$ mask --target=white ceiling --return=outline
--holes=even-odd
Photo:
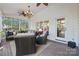
[[[50,6],[52,4],[48,4],[48,6],[46,6],[42,4],[38,7],[36,7],[36,3],[3,3],[1,4],[0,2],[0,10],[2,11],[3,15],[18,15],[19,10],[20,11],[27,10],[29,5],[30,6],[32,6],[30,8],[33,13],[35,14],[40,11]]]
[[[46,6],[42,4],[38,7],[36,7],[36,3],[0,3],[0,10],[2,11],[3,15],[8,16],[19,16],[18,12],[20,11],[27,10],[29,5],[30,7],[31,5],[30,9],[31,7],[31,11],[35,14],[34,15],[39,12],[46,9],[47,8],[51,6],[61,5],[59,6],[64,5],[69,6],[69,4],[65,3],[56,3],[58,4],[54,3],[49,3],[48,6]],[[73,6],[72,3],[71,5]],[[75,5],[75,4],[74,3],[74,5]],[[78,3],[78,5],[79,5],[79,4]]]

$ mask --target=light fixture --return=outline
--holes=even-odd
[[[25,17],[31,18],[33,15],[32,11],[30,10],[30,6],[28,6],[28,10],[24,11],[23,11],[19,14],[22,15]]]

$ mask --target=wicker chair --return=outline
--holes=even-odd
[[[41,34],[42,35],[37,35],[36,38],[36,43],[39,44],[46,44],[47,42],[47,40],[48,32],[44,33],[43,35]]]

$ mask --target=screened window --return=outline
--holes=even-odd
[[[38,29],[36,30],[40,29],[44,29],[42,30],[47,29],[49,29],[49,21],[39,21],[41,22],[37,22],[36,28]]]
[[[26,31],[28,28],[28,21],[23,19],[22,21],[22,19],[18,19],[9,17],[3,17],[2,23],[4,28],[5,29],[9,30],[22,31]]]

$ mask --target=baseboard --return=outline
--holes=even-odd
[[[56,39],[55,40],[63,42],[65,42],[67,41]]]
[[[57,40],[48,40],[48,41],[56,43],[63,44],[67,45],[67,42],[63,43],[65,42],[61,42]]]
[[[64,42],[66,43],[61,42],[58,40],[48,40],[48,41],[61,44],[68,45],[68,44],[65,40]],[[79,50],[79,48],[76,44],[76,48],[78,48]]]

